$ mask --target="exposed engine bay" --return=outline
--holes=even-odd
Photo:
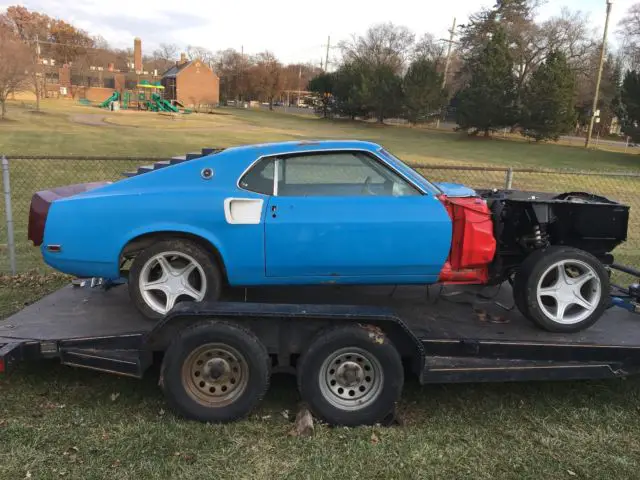
[[[600,196],[582,192],[571,192],[558,195],[536,192],[496,190],[487,190],[478,192],[487,203],[488,208],[492,211],[494,234],[497,244],[495,257],[490,269],[491,281],[500,282],[507,278],[522,263],[523,259],[534,251],[554,245],[574,247],[592,254],[605,264],[613,264],[613,257],[610,252],[617,246],[626,240],[629,218],[629,207]]]

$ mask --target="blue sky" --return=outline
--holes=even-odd
[[[68,20],[93,34],[102,34],[113,46],[130,47],[135,36],[142,37],[144,53],[150,53],[161,42],[176,43],[184,47],[189,44],[202,46],[215,51],[231,47],[239,49],[243,46],[246,53],[255,53],[267,49],[272,50],[284,62],[311,61],[318,63],[324,56],[324,46],[330,34],[332,44],[353,34],[363,33],[370,24],[389,21],[407,26],[419,36],[428,31],[440,37],[446,36],[454,16],[463,21],[481,6],[490,6],[495,1],[471,0],[325,0],[319,2],[292,0],[242,0],[236,3],[217,0],[156,0],[152,2],[125,0],[79,0],[32,0],[14,1],[0,0],[0,10],[11,4],[22,4],[29,8]],[[604,24],[605,0],[548,0],[540,11],[540,19],[555,15],[564,7],[589,13],[592,26],[600,35]],[[631,5],[640,0],[614,0],[612,24],[614,34],[618,22]]]

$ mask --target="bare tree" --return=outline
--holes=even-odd
[[[92,37],[93,44],[95,49],[106,50],[111,50],[111,48],[107,40],[101,35],[96,35]]]
[[[598,49],[599,45],[594,30],[590,28],[588,14],[580,11],[572,12],[564,7],[560,16],[552,18],[543,24],[541,28],[543,43],[546,51],[558,50],[564,54],[573,70],[579,74],[588,73],[591,58]]]
[[[273,103],[275,98],[282,93],[283,87],[283,83],[282,66],[273,53],[268,51],[257,54],[255,66],[251,69],[250,74],[255,81],[255,89],[258,94],[269,103],[269,108],[273,110]]]
[[[387,66],[397,73],[401,73],[405,68],[408,60],[413,52],[413,47],[415,36],[410,30],[403,26],[398,26],[391,23],[382,23],[369,28],[364,36],[354,37],[348,41],[343,41],[339,45],[346,62],[360,62],[374,67]]]
[[[312,79],[323,72],[319,67],[308,64],[290,64],[282,67],[283,85],[282,84],[283,90],[293,91],[306,89],[311,79]]]
[[[215,54],[214,69],[220,80],[220,89],[222,96],[226,99],[233,99],[237,100],[244,99],[250,89],[251,78],[248,73],[249,69],[254,63],[253,59],[249,55],[244,55],[233,49],[228,49],[223,51],[219,51]]]
[[[28,47],[22,42],[10,31],[6,28],[0,25],[0,92],[1,118],[4,119],[6,114],[7,101],[10,95],[28,88],[27,80],[29,76],[29,70],[32,65],[31,58]]]
[[[618,35],[621,41],[624,58],[625,62],[629,69],[633,70],[640,67],[640,3],[637,3],[628,9],[626,16],[620,21]]]
[[[432,33],[425,33],[416,44],[413,51],[413,55],[415,59],[425,59],[432,62],[436,65],[440,65],[443,61],[446,54],[446,47],[444,43],[436,39]]]
[[[210,50],[204,47],[188,45],[186,51],[187,59],[192,60],[199,59],[208,66],[213,69],[216,59],[216,55]]]
[[[163,71],[168,69],[174,64],[178,57],[179,47],[174,44],[160,43],[159,48],[153,51],[152,55],[154,67],[158,69]]]

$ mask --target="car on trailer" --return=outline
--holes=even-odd
[[[82,277],[100,277],[112,282],[127,278],[132,302],[149,319],[163,319],[181,301],[216,301],[225,287],[316,285],[497,285],[510,281],[518,310],[541,328],[554,332],[576,332],[592,326],[608,307],[609,278],[607,269],[614,261],[612,251],[627,238],[629,207],[589,193],[573,192],[556,194],[502,190],[474,190],[458,184],[429,181],[378,144],[356,141],[305,141],[244,146],[203,152],[143,167],[125,179],[111,183],[75,185],[36,193],[31,203],[28,237],[41,248],[45,263],[63,272]]]

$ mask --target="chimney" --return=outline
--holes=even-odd
[[[115,67],[114,63],[108,63],[108,67],[107,67],[109,72],[113,72],[115,68]]]
[[[187,58],[185,53],[183,51],[180,56],[180,65],[187,63]]]
[[[137,37],[134,40],[134,69],[136,73],[142,72],[142,58],[141,39]]]

